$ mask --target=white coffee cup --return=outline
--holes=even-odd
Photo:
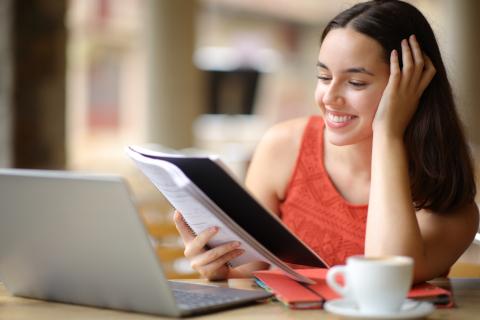
[[[399,311],[405,299],[412,284],[413,276],[413,268],[414,262],[411,257],[399,256],[372,257],[362,256],[352,256],[348,258],[345,266],[335,266],[329,269],[327,276],[327,283],[332,289],[345,298],[355,302],[360,311],[371,314],[383,314],[394,313]],[[337,281],[338,275],[342,274],[345,282],[343,286]]]

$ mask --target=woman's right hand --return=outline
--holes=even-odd
[[[237,242],[229,242],[208,250],[206,248],[208,241],[213,238],[218,231],[218,227],[211,227],[198,234],[197,236],[193,235],[191,230],[184,220],[180,212],[175,211],[174,216],[174,221],[177,229],[184,243],[185,248],[184,253],[185,257],[189,260],[191,266],[195,271],[199,272],[201,276],[210,280],[222,280],[227,279],[231,268],[226,264],[231,260],[241,255],[245,251],[239,248],[241,243]]]

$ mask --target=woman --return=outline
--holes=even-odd
[[[329,23],[323,33],[317,66],[318,76],[315,98],[323,116],[291,120],[277,125],[269,130],[258,146],[247,175],[246,186],[261,202],[279,216],[290,229],[331,265],[343,264],[348,256],[358,254],[377,256],[388,255],[408,255],[415,259],[415,282],[424,281],[446,273],[471,242],[478,227],[478,209],[474,202],[476,190],[471,160],[455,107],[445,69],[433,31],[424,17],[414,6],[403,2],[386,0],[361,3],[341,13]],[[227,277],[249,276],[252,271],[266,266],[254,263],[232,269],[224,264],[242,253],[237,243],[230,243],[205,251],[204,246],[217,230],[213,228],[194,237],[189,234],[180,214],[176,212],[175,221],[186,246],[185,253],[194,268],[208,279],[223,279]]]

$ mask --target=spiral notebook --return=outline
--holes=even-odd
[[[139,147],[130,146],[127,150],[128,154],[139,168],[151,181],[175,208],[181,212],[185,220],[196,235],[211,226],[219,226],[219,231],[214,238],[208,245],[212,247],[230,241],[239,241],[246,253],[230,261],[233,266],[253,261],[264,261],[279,269],[294,280],[312,284],[311,280],[292,269],[288,264],[293,264],[314,267],[328,267],[319,256],[290,231],[277,216],[267,210],[229,173],[227,167],[215,156],[189,156],[155,151]]]

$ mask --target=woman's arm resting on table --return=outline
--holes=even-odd
[[[390,66],[390,78],[379,105],[375,118],[372,151],[372,169],[365,249],[366,255],[403,255],[412,256],[415,260],[415,282],[425,281],[445,273],[471,243],[478,228],[478,209],[474,203],[466,204],[454,212],[436,213],[425,210],[415,211],[411,193],[407,157],[403,137],[403,132],[417,108],[419,99],[435,74],[435,69],[429,58],[423,55],[414,36],[402,42],[403,69],[400,70],[397,51],[392,52]]]
[[[445,274],[451,266],[469,246],[477,232],[479,219],[477,206],[473,203],[465,205],[454,212],[442,213],[435,213],[425,210],[415,211],[410,193],[407,164],[403,141],[394,141],[386,138],[374,141],[374,151],[373,158],[382,157],[381,161],[372,160],[378,165],[372,174],[372,186],[371,186],[365,251],[367,255],[389,255],[394,254],[412,256],[415,260],[415,282],[421,282]]]

